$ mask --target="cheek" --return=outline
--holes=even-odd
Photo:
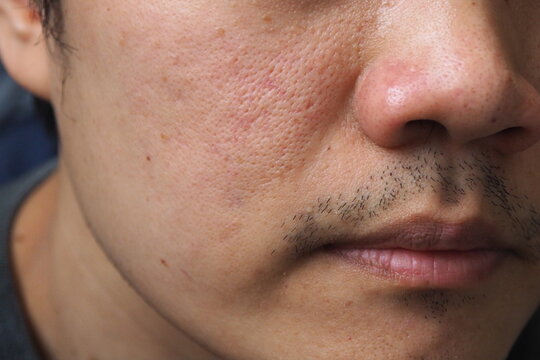
[[[114,57],[121,63],[130,63],[130,68],[120,67],[110,74],[121,87],[115,91],[116,112],[123,112],[122,117],[128,119],[128,131],[152,158],[154,169],[164,174],[174,173],[193,176],[193,186],[221,191],[220,198],[226,200],[228,205],[241,205],[246,198],[262,191],[266,186],[282,181],[293,172],[302,170],[316,152],[323,134],[336,115],[337,99],[348,83],[336,84],[335,79],[343,79],[343,74],[335,74],[338,68],[332,51],[325,52],[320,45],[309,48],[303,38],[285,34],[280,40],[262,30],[254,34],[235,31],[233,26],[199,26],[171,26],[176,31],[143,31],[144,27],[118,29],[118,40],[113,45]],[[166,18],[161,20],[161,26],[169,29]],[[178,186],[172,178],[169,187]]]

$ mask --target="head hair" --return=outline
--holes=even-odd
[[[61,44],[61,37],[63,29],[63,20],[60,0],[29,0],[31,6],[35,8],[41,20],[45,37],[50,37],[56,40]]]

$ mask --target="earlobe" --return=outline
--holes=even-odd
[[[49,69],[48,64],[49,56],[45,40],[42,35],[42,27],[38,16],[27,0],[0,0],[0,55],[6,69],[15,81],[38,97],[48,100],[50,91]]]

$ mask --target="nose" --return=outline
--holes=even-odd
[[[505,154],[523,151],[537,143],[540,138],[540,95],[533,85],[520,75],[500,53],[500,49],[477,52],[455,47],[441,54],[432,49],[424,49],[422,57],[393,55],[373,60],[358,78],[355,92],[354,107],[356,118],[362,131],[372,142],[381,147],[394,148],[422,143],[436,134],[444,136],[445,140],[462,146],[481,143]]]

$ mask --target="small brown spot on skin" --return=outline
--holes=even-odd
[[[272,21],[272,17],[268,15],[267,15],[263,17],[263,21],[267,23],[271,23]]]
[[[221,28],[217,30],[217,36],[219,37],[223,37],[225,34],[225,30],[222,28]]]
[[[165,259],[160,259],[161,264],[166,267],[168,268],[169,266]]]
[[[331,146],[328,146],[327,151],[330,151],[331,150]]]
[[[161,135],[161,139],[164,141],[167,141],[171,138],[166,134],[162,133]]]
[[[147,157],[146,155],[146,160],[150,162],[151,161],[151,157],[149,154]]]
[[[353,301],[347,301],[345,304],[346,307],[350,307],[353,303]]]

